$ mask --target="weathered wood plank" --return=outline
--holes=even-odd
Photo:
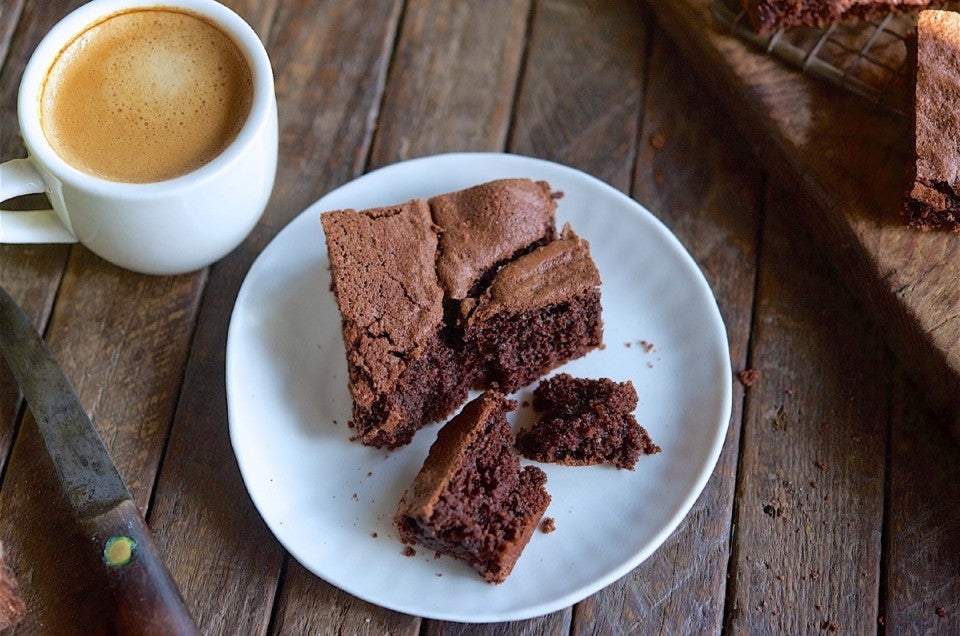
[[[818,630],[870,633],[876,629],[880,567],[884,465],[890,389],[888,373],[892,360],[859,307],[834,277],[795,219],[796,206],[782,190],[775,190],[766,202],[762,242],[761,269],[751,363],[763,375],[748,393],[742,437],[727,626],[735,633],[812,633]]]
[[[2,14],[3,20],[0,24],[0,67],[2,67],[7,55],[11,41],[20,22],[20,17],[24,6],[25,0],[7,0],[2,7]]]
[[[888,465],[887,521],[884,540],[885,576],[883,590],[881,621],[889,635],[910,633],[947,635],[960,633],[960,466],[955,459],[957,450],[953,441],[943,437],[943,424],[937,416],[931,415],[915,384],[899,378],[894,387],[894,407]]]
[[[492,0],[488,2],[445,2],[434,0],[410,0],[406,5],[400,34],[391,67],[370,162],[372,168],[415,157],[453,151],[499,151],[504,147],[517,77],[523,51],[529,0]]]
[[[748,148],[719,110],[703,106],[701,88],[696,82],[676,82],[686,63],[663,34],[654,31],[649,59],[639,151],[632,195],[668,225],[699,263],[715,294],[727,328],[733,370],[746,369],[757,266],[761,176]],[[713,476],[684,522],[657,552],[621,581],[577,606],[574,633],[620,633],[629,632],[675,634],[719,633],[722,626],[731,523],[744,390],[743,385],[735,381],[732,416],[725,444]],[[690,113],[681,119],[676,112]]]
[[[288,559],[287,569],[270,633],[279,634],[301,633],[308,634],[318,634],[334,632],[370,636],[417,636],[420,632],[420,621],[415,617],[387,610],[364,601],[325,582],[306,570],[294,560]]]
[[[31,301],[26,308],[42,326],[57,293],[58,298],[45,336],[98,429],[141,510],[146,509],[158,464],[162,455],[179,387],[203,275],[161,278],[134,275],[104,263],[84,248],[63,246],[3,246],[2,282],[14,297]],[[41,624],[56,632],[90,632],[103,620],[97,601],[96,582],[83,580],[81,573],[87,570],[84,551],[64,554],[74,532],[58,502],[58,488],[48,480],[49,463],[41,448],[33,441],[32,420],[28,416],[15,447],[0,496],[0,517],[18,520],[17,535],[4,538],[10,551],[12,567],[28,582],[21,586],[30,611],[24,630]],[[6,87],[17,85],[27,58],[46,30],[69,10],[68,6],[46,4],[25,9],[23,30],[17,32],[3,75],[18,78],[4,83],[4,114],[15,112],[15,99]],[[22,143],[7,136],[15,134],[16,126],[3,127],[4,156],[22,154]],[[5,395],[17,395],[7,379],[3,390]],[[38,490],[45,494],[38,506]],[[83,607],[75,609],[65,599]]]
[[[242,247],[211,268],[167,456],[157,488],[150,521],[159,544],[168,554],[168,562],[203,630],[210,633],[264,633],[268,628],[285,553],[266,528],[246,493],[229,443],[224,380],[224,347],[229,319],[238,288],[252,260],[282,226],[325,191],[359,174],[368,150],[399,12],[399,3],[365,3],[317,2],[305,1],[257,8],[274,16],[264,32],[275,70],[281,127],[280,157],[276,186],[262,221]],[[291,568],[284,582],[289,588],[274,620],[277,625],[294,625],[319,620],[304,613],[315,608],[326,584],[301,569]],[[398,620],[379,608],[355,609],[339,619],[359,624],[376,610],[379,624]],[[248,18],[253,25],[261,22],[256,13]]]
[[[573,2],[565,0],[540,0],[535,6],[528,51],[508,147],[510,151],[553,160],[583,170],[625,192],[629,189],[632,167],[636,154],[636,133],[643,100],[642,86],[646,37],[641,9],[636,3],[619,0],[592,0],[588,2]]]

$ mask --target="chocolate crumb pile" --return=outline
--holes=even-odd
[[[632,382],[617,383],[607,378],[597,379],[575,378],[568,374],[562,373],[542,381],[534,392],[534,408],[545,413],[531,428],[521,431],[517,437],[517,447],[523,456],[536,461],[576,466],[610,463],[619,468],[633,469],[640,456],[660,452],[660,447],[653,443],[645,429],[638,424],[633,414],[638,398]]]

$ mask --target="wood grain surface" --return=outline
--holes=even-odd
[[[228,0],[264,40],[274,66],[280,121],[280,161],[275,189],[263,218],[241,247],[205,271],[174,277],[144,277],[112,267],[80,246],[0,246],[0,282],[40,327],[105,440],[199,626],[204,634],[443,634],[960,633],[960,469],[939,408],[950,401],[932,391],[933,379],[950,380],[954,277],[929,275],[933,263],[949,268],[956,237],[902,232],[887,204],[896,194],[891,159],[903,156],[902,126],[837,91],[811,88],[767,59],[706,29],[703,0],[643,4],[632,0],[290,0]],[[587,171],[630,195],[659,217],[689,250],[710,283],[727,327],[733,370],[756,369],[760,378],[750,386],[735,382],[733,415],[718,466],[688,516],[663,546],[630,574],[569,608],[525,621],[473,625],[430,620],[386,610],[341,591],[302,568],[272,536],[246,493],[229,441],[224,376],[226,332],[237,292],[254,258],[291,219],[328,191],[376,167],[423,155],[470,150],[505,151],[549,159]],[[0,537],[27,604],[28,616],[11,634],[90,634],[107,627],[101,593],[85,575],[84,562],[29,414],[5,365],[0,365]],[[0,24],[0,157],[8,160],[24,153],[16,128],[16,91],[24,65],[42,35],[77,2],[3,2]],[[797,171],[798,158],[840,147],[852,156]],[[939,328],[911,313],[910,303],[923,295],[942,319]],[[819,119],[834,111],[858,123],[852,130],[826,127]],[[889,339],[892,322],[904,331],[900,344]],[[810,105],[813,117],[795,113],[797,103]],[[826,196],[835,189],[850,189],[840,201]],[[869,171],[877,187],[856,183]],[[906,259],[908,247],[925,258]]]

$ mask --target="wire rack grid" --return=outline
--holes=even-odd
[[[841,20],[825,28],[799,27],[762,34],[756,33],[750,25],[738,0],[713,0],[712,7],[714,15],[720,26],[785,63],[813,76],[824,80],[862,97],[877,106],[901,116],[909,112],[911,95],[910,42],[916,26],[916,13],[892,11],[875,20]],[[958,3],[945,3],[942,8],[952,8]]]

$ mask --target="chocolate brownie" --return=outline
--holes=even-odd
[[[842,18],[850,17],[870,19],[892,11],[922,8],[930,4],[931,0],[741,0],[741,4],[752,27],[759,33],[767,33],[780,29],[786,29],[799,26],[823,28]]]
[[[501,583],[507,578],[538,525],[551,500],[545,489],[546,475],[541,469],[531,466],[521,468],[519,458],[513,447],[513,437],[505,414],[516,407],[516,403],[493,391],[487,391],[467,404],[462,411],[441,428],[418,475],[401,500],[394,522],[404,543],[417,544],[469,563],[489,583]]]
[[[646,430],[638,424],[633,414],[638,400],[634,385],[629,381],[618,383],[607,378],[597,379],[576,378],[566,374],[559,374],[541,382],[534,392],[533,407],[545,413],[533,426],[520,432],[517,437],[517,447],[523,456],[537,461],[571,465],[588,465],[609,463],[619,468],[633,469],[640,456],[660,452],[661,448],[652,442]]]
[[[589,254],[589,245],[566,227],[559,238],[555,229],[556,200],[547,183],[521,179],[502,179],[456,192],[375,209],[330,211],[321,215],[330,257],[332,286],[340,311],[353,405],[352,425],[363,444],[392,448],[408,443],[418,428],[447,416],[466,401],[468,388],[513,391],[568,360],[583,355],[601,343],[599,276]]]
[[[484,384],[507,393],[513,392],[567,361],[581,356],[601,344],[602,334],[599,274],[590,255],[588,242],[575,234],[566,224],[559,238],[509,263],[497,272],[487,290],[476,300],[466,299],[461,307],[465,325],[464,338],[468,356],[478,362],[478,374]]]
[[[949,229],[960,232],[960,105],[960,12],[922,11],[918,19],[916,50],[914,109],[914,157],[909,188],[905,198],[904,214],[908,225],[922,229]]]
[[[475,291],[501,265],[528,251],[533,247],[551,241],[555,235],[555,212],[557,205],[547,182],[525,179],[503,179],[479,185],[462,190],[432,197],[428,201],[435,224],[439,230],[437,273],[440,284],[449,299],[462,300]]]
[[[349,387],[353,403],[353,425],[360,440],[367,445],[393,447],[407,443],[424,423],[443,418],[459,406],[467,396],[467,380],[459,377],[461,356],[444,341],[443,296],[435,271],[437,236],[426,201],[416,200],[405,204],[362,211],[343,210],[324,213],[321,218],[326,236],[332,273],[332,288],[339,305],[349,373]]]

